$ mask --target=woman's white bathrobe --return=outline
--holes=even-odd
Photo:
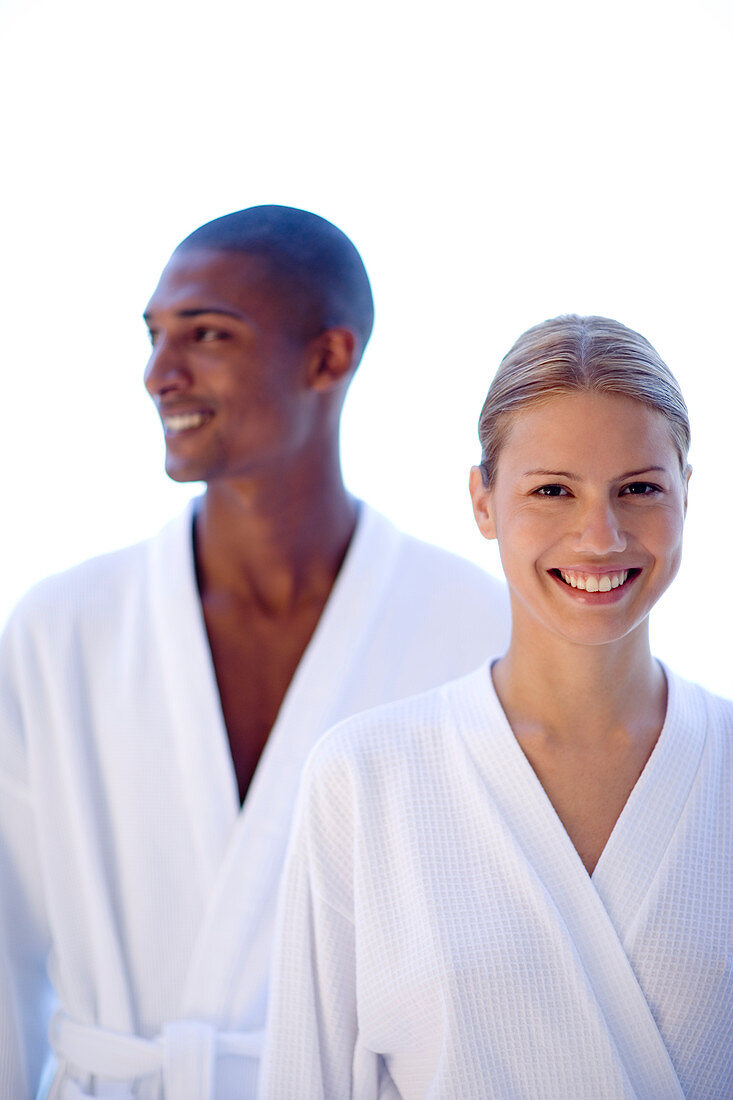
[[[60,1064],[51,1095],[220,1100],[253,1096],[266,1006],[267,980],[276,894],[301,768],[312,745],[329,726],[360,709],[426,689],[476,666],[488,652],[500,652],[508,634],[508,605],[502,586],[471,564],[399,533],[388,521],[364,505],[356,533],[323,614],[290,687],[241,811],[194,574],[190,510],[146,543],[86,563],[35,588],[10,619],[0,650],[0,1097],[18,1100],[36,1091],[48,1045],[46,1030],[52,999],[46,973],[47,960],[60,1007],[51,1020],[51,1041]]]
[[[275,1100],[373,1098],[496,1100],[722,1100],[733,1095],[733,705],[669,674],[668,712],[662,734],[590,878],[505,719],[486,667],[441,689],[350,719],[324,739],[309,762],[282,886],[261,1095]]]

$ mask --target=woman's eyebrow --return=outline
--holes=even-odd
[[[571,480],[582,480],[579,475],[564,471],[554,471],[543,469],[533,469],[535,470],[526,471],[523,476],[527,477],[532,476],[542,476],[559,477]]]
[[[619,476],[618,481],[630,477],[638,476],[645,473],[658,472],[667,472],[666,467],[662,466],[655,465],[632,471]]]
[[[562,478],[569,480],[582,480],[581,475],[576,474],[566,471],[539,469],[533,469],[524,473],[523,476],[527,477],[532,476],[544,476]],[[665,466],[652,465],[637,470],[629,471],[618,476],[615,480],[623,480],[630,477],[635,477],[645,473],[658,472],[667,472]]]

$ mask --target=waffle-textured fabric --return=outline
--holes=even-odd
[[[181,1100],[242,1100],[256,1091],[276,894],[301,770],[310,748],[329,726],[360,709],[430,687],[479,665],[488,651],[500,652],[508,634],[508,605],[502,585],[465,561],[399,533],[386,519],[364,506],[356,533],[316,631],[300,663],[240,813],[237,787],[195,580],[191,510],[150,541],[93,561],[41,584],[21,603],[5,631],[0,658],[0,1097],[16,1100],[35,1094],[49,1047],[46,1031],[52,987],[59,1002],[50,1029],[58,1064],[51,1095],[66,1099],[90,1095]]]
[[[261,1096],[271,1100],[392,1098],[450,1100],[723,1100],[733,1094],[733,705],[669,674],[668,711],[660,737],[590,878],[504,717],[487,667],[440,689],[349,720],[322,740],[307,766],[282,885]]]

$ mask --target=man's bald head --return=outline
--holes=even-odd
[[[203,250],[238,252],[262,262],[265,276],[282,299],[282,305],[292,321],[305,328],[309,337],[331,328],[344,327],[354,332],[359,342],[359,356],[363,352],[372,330],[374,310],[369,280],[359,253],[346,235],[331,223],[317,215],[300,209],[275,205],[264,205],[250,208],[219,217],[199,227],[181,242],[176,251]]]

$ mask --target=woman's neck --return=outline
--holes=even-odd
[[[596,645],[579,645],[559,637],[533,635],[515,631],[507,653],[494,667],[492,673],[498,696],[516,736],[537,735],[559,742],[580,740],[600,745],[624,731],[631,740],[656,738],[662,726],[666,710],[666,681],[662,668],[650,654],[647,625],[645,621],[628,636],[611,643]]]

